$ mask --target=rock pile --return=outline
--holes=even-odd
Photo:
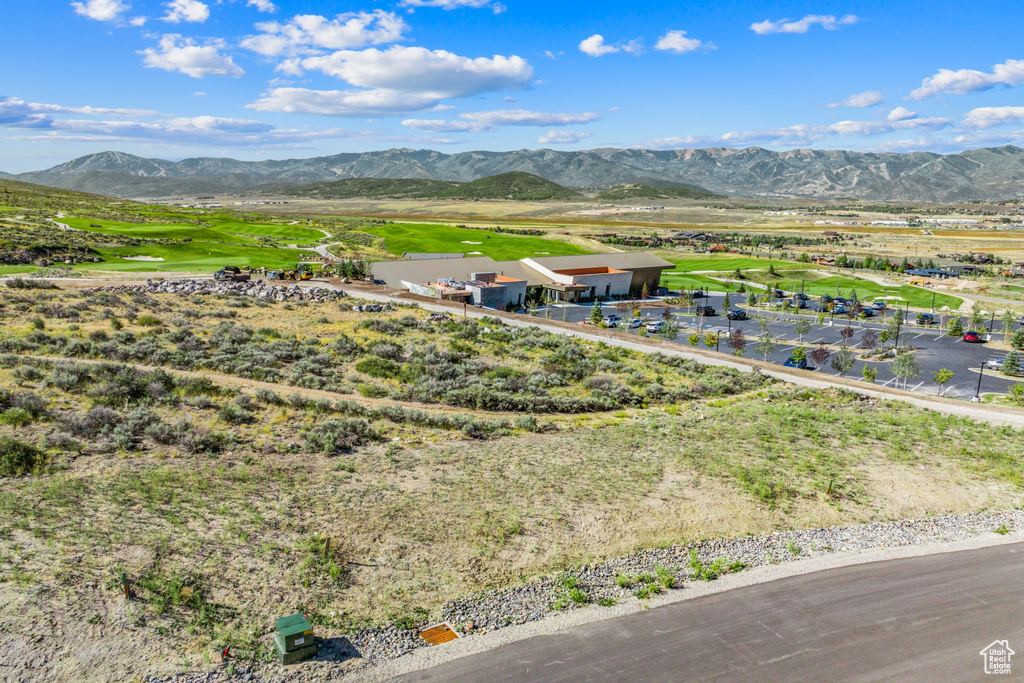
[[[269,301],[283,302],[287,301],[332,302],[337,301],[348,296],[344,291],[315,287],[302,288],[298,284],[286,285],[275,285],[261,279],[247,282],[219,282],[212,280],[186,280],[147,280],[145,286],[135,286],[119,285],[100,288],[95,291],[165,293],[187,296],[200,295],[229,295],[248,296]]]

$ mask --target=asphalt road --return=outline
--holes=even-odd
[[[952,398],[971,399],[978,389],[979,366],[988,358],[1004,358],[1007,352],[992,351],[987,344],[964,343],[961,338],[940,334],[937,329],[919,326],[912,322],[901,329],[900,344],[908,343],[917,349],[917,358],[922,368],[921,376],[907,383],[906,389],[927,394],[938,394],[940,387],[934,382],[933,373],[944,367],[955,374],[946,387],[945,395]],[[801,340],[795,331],[795,313],[786,314],[768,311],[769,330],[779,343],[778,348],[766,358],[770,362],[782,365],[798,345],[810,351],[820,343],[837,346],[842,342],[840,331],[848,323],[856,332],[849,345],[862,352],[859,345],[864,332],[869,329],[879,332],[885,327],[883,315],[864,321],[856,320],[849,322],[843,316],[819,326],[814,316],[804,317],[812,326],[810,332]],[[724,335],[731,327],[724,314],[723,294],[712,292],[709,298],[697,300],[712,305],[720,314],[700,320],[691,315],[682,315],[687,309],[675,307],[671,309],[682,329],[678,341],[688,347],[686,337],[694,331],[723,333],[719,350],[728,352]],[[857,361],[846,377],[860,380],[865,364],[878,370],[876,384],[895,387],[896,379],[890,371],[890,363]],[[550,313],[552,319],[574,322],[590,319],[591,305],[554,307]],[[732,328],[742,328],[748,342],[745,357],[764,360],[753,349],[760,328],[757,319],[731,322]],[[1016,382],[986,372],[982,378],[981,393],[1007,393]],[[666,306],[652,303],[642,308],[643,316],[658,319]],[[603,306],[604,314],[620,314],[614,305]],[[839,376],[827,363],[818,372]],[[748,309],[751,315],[763,315],[765,311]],[[549,313],[542,309],[539,317],[546,317]],[[997,332],[995,338],[1002,340],[1002,334]],[[911,320],[917,315],[911,310]]]
[[[981,549],[864,564],[793,577],[701,597],[615,619],[593,623],[555,634],[527,639],[401,677],[399,681],[573,682],[580,681],[981,681],[992,677],[984,675],[981,650],[996,640],[1008,640],[1020,659],[1011,659],[1013,673],[1000,679],[1020,680],[1024,675],[1024,544],[1009,544]]]

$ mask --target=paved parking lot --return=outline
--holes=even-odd
[[[917,358],[922,368],[921,376],[909,382],[906,388],[915,392],[937,394],[939,390],[932,374],[944,367],[955,374],[944,392],[946,396],[965,399],[974,398],[978,383],[980,365],[989,358],[1003,358],[1007,352],[992,350],[989,344],[964,343],[961,338],[940,334],[937,329],[923,328],[913,323],[916,314],[911,310],[911,324],[903,326],[900,337],[901,346],[908,343],[917,349]],[[838,346],[842,343],[841,329],[848,324],[856,331],[848,344],[857,351],[864,331],[872,329],[879,333],[886,325],[881,315],[869,321],[848,321],[843,315],[819,325],[814,316],[805,316],[812,328],[801,344],[795,331],[795,313],[768,312],[749,310],[748,315],[767,315],[769,330],[780,346],[766,360],[782,365],[797,346],[804,346],[808,353],[821,343]],[[713,306],[719,314],[701,319],[686,313],[687,309],[676,307],[669,308],[682,330],[678,338],[679,343],[688,345],[687,336],[695,331],[721,333],[720,350],[728,353],[724,338],[731,328],[742,329],[748,342],[744,357],[761,360],[753,348],[761,329],[757,319],[729,322],[724,314],[722,293],[711,293],[709,297],[697,301]],[[571,322],[588,321],[593,307],[589,305],[565,305],[539,311],[539,316]],[[861,379],[863,365],[868,364],[878,370],[876,385],[895,386],[896,380],[890,370],[891,362],[870,362],[858,360],[846,377]],[[981,393],[1007,393],[1016,382],[986,372],[982,377]],[[643,319],[660,320],[666,305],[658,301],[647,301],[641,307]],[[604,315],[622,315],[614,305],[604,305]],[[834,375],[839,375],[827,363],[816,371]],[[741,296],[733,295],[733,306]],[[1002,340],[1002,334],[996,333],[995,338]]]

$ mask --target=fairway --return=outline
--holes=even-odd
[[[367,228],[366,232],[384,238],[386,249],[393,254],[400,255],[407,252],[455,253],[459,252],[469,255],[483,255],[498,260],[515,260],[534,257],[588,254],[590,252],[572,244],[542,237],[513,235],[442,225],[418,224],[389,224]]]
[[[783,269],[804,268],[806,264],[799,264],[789,261],[764,258],[746,257],[731,255],[716,256],[712,255],[704,255],[692,258],[678,258],[678,256],[659,253],[658,255],[675,264],[674,270],[688,273],[706,271],[723,272],[723,277],[727,277],[737,269],[743,270],[752,269],[768,270],[769,266],[774,266],[776,270]]]
[[[283,241],[294,243],[312,243],[325,238],[324,232],[295,225],[247,221],[237,217],[224,215],[203,216],[198,219],[210,225],[197,225],[181,221],[180,216],[154,214],[150,218],[178,218],[165,223],[138,223],[80,218],[68,218],[61,220],[73,228],[89,232],[145,239],[182,240],[172,244],[145,244],[137,246],[95,247],[95,251],[105,260],[101,263],[81,263],[73,267],[78,270],[127,272],[144,272],[163,271],[194,272],[213,271],[226,265],[277,268],[293,266],[300,260],[319,261],[318,256],[313,252],[277,246]],[[124,257],[139,257],[158,260],[129,260]]]
[[[712,291],[725,291],[727,286],[726,284],[703,275],[693,275],[684,273],[668,271],[663,274],[660,282],[661,286],[674,290],[707,288]]]

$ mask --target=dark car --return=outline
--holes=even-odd
[[[806,295],[802,293],[798,293],[794,295],[794,298],[801,301],[807,301],[808,299],[807,295]]]
[[[785,293],[781,290],[778,289],[774,290],[774,298],[777,299],[781,299],[785,297]]]
[[[980,332],[971,330],[966,332],[963,337],[963,341],[969,343],[982,343],[983,339]]]
[[[864,307],[860,309],[860,314],[864,317],[873,317],[874,313],[871,307]]]
[[[707,305],[703,306],[696,306],[696,315],[711,316],[715,316],[717,313],[713,306]]]
[[[833,313],[838,314],[845,314],[847,310],[844,304],[836,303],[832,309]]]
[[[930,325],[934,324],[934,316],[929,313],[919,313],[916,317],[917,324],[922,325]]]
[[[784,366],[788,367],[792,367],[800,369],[809,369],[813,370],[815,368],[809,367],[806,356],[798,361],[792,355],[785,361]]]
[[[731,309],[726,314],[728,320],[743,320],[747,319],[747,315],[745,311],[741,309]]]
[[[829,303],[833,301],[832,297],[828,295],[823,295],[818,299],[823,303]]]

